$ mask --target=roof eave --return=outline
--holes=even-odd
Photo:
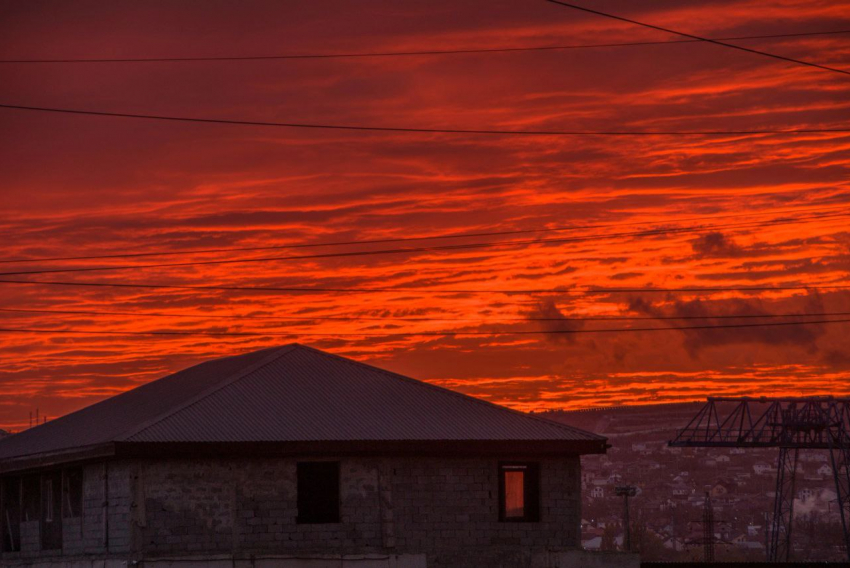
[[[18,456],[0,459],[0,473],[4,474],[25,472],[29,470],[43,469],[78,462],[82,462],[112,457],[116,456],[116,450],[114,442],[105,443],[82,447],[28,455]]]
[[[344,440],[269,442],[120,442],[116,444],[115,455],[119,457],[161,458],[172,457],[197,458],[231,457],[318,456],[388,456],[419,457],[438,456],[451,457],[474,456],[478,457],[521,456],[532,456],[548,457],[569,455],[574,456],[606,453],[608,446],[606,438],[582,440]]]

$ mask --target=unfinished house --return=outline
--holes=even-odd
[[[205,362],[0,441],[2,566],[182,566],[356,566],[360,567],[553,566],[552,555],[580,555],[580,455],[606,451],[604,438],[307,347],[295,344]]]

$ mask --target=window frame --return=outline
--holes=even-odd
[[[63,519],[79,518],[83,518],[83,513],[84,493],[85,489],[84,478],[85,475],[83,466],[63,468],[61,483],[61,514]]]
[[[515,461],[501,461],[498,465],[499,522],[540,522],[540,468],[538,462]],[[508,517],[506,511],[506,491],[505,474],[513,469],[522,469],[524,473],[523,480],[523,515]]]
[[[341,462],[332,460],[296,461],[296,524],[305,525],[330,524],[339,524],[341,520]],[[307,469],[311,467],[321,469],[322,467],[333,468],[333,474],[335,478],[335,484],[331,498],[335,500],[335,509],[333,515],[323,516],[317,511],[309,511],[308,501],[313,500],[314,502],[323,500],[321,496],[310,496],[302,492],[307,490],[302,482],[302,468]],[[317,505],[316,507],[320,512],[323,505]]]

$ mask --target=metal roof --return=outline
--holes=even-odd
[[[384,441],[529,441],[592,442],[604,448],[605,438],[578,429],[513,410],[296,343],[246,354],[207,361],[0,441],[0,461],[108,444],[225,443]]]

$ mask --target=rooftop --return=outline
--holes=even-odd
[[[11,470],[30,465],[136,453],[162,456],[164,451],[208,451],[220,455],[222,451],[327,452],[437,452],[481,450],[533,453],[604,453],[605,438],[576,428],[520,412],[296,343],[204,362],[0,441],[0,469]]]

